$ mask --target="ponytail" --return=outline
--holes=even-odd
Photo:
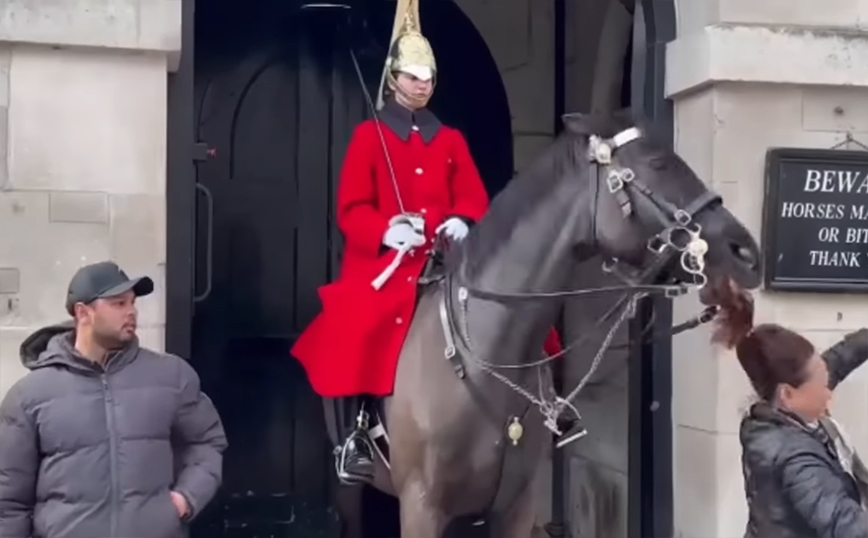
[[[754,315],[754,305],[753,300],[749,293],[730,279],[717,279],[711,290],[711,298],[720,308],[716,321],[716,328],[712,337],[712,342],[724,345],[728,349],[736,348],[753,331]]]
[[[770,402],[774,400],[779,384],[787,384],[798,388],[807,378],[805,367],[815,352],[813,345],[801,335],[775,324],[764,324],[754,327],[754,304],[750,294],[729,279],[724,279],[716,282],[708,291],[712,302],[720,307],[712,342],[722,344],[728,349],[735,349],[738,360],[758,395],[763,399]]]

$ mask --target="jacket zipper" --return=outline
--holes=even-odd
[[[117,521],[119,509],[119,491],[117,461],[117,453],[114,408],[112,396],[106,373],[102,372],[101,377],[107,422],[109,440],[110,458],[111,498],[110,522],[111,536],[117,536]]]

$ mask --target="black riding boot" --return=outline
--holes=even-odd
[[[374,471],[373,449],[367,432],[368,428],[368,413],[365,407],[365,398],[362,396],[346,397],[342,403],[344,412],[341,421],[343,445],[335,450],[338,479],[345,485],[353,485],[370,483],[373,479]]]

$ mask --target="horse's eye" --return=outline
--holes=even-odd
[[[668,158],[661,156],[651,158],[649,163],[652,168],[656,170],[662,170],[668,167]]]

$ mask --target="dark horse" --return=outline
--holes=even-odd
[[[634,127],[626,111],[607,117],[565,116],[565,132],[526,170],[517,176],[493,201],[489,211],[464,242],[448,254],[444,278],[423,291],[399,361],[393,395],[384,402],[384,418],[389,430],[390,468],[380,460],[374,486],[399,498],[402,538],[441,538],[448,523],[461,516],[483,515],[490,521],[493,538],[530,538],[534,522],[533,479],[551,441],[550,426],[557,412],[567,408],[563,400],[550,399],[545,367],[536,367],[545,336],[567,297],[615,290],[631,297],[617,321],[622,321],[639,295],[685,289],[676,282],[729,277],[746,289],[760,285],[759,252],[753,237],[671,148]],[[598,255],[608,261],[606,268],[623,278],[624,285],[612,290],[566,290],[580,262]],[[652,285],[665,275],[672,285]]]

